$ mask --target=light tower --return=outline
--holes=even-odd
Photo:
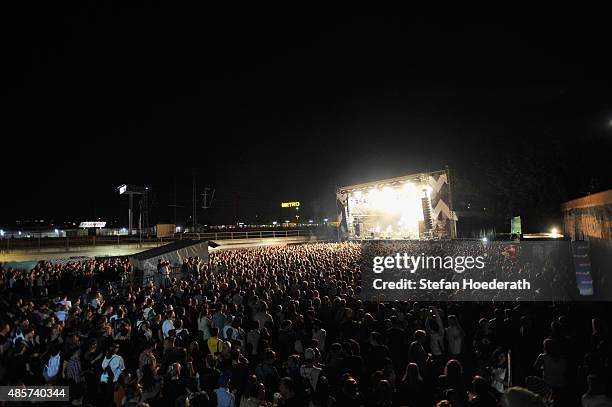
[[[136,195],[141,195],[146,194],[146,188],[142,187],[135,186],[130,184],[124,184],[118,187],[119,193],[121,195],[127,194],[129,198],[128,226],[128,235],[131,236],[133,228],[133,195],[138,194]]]

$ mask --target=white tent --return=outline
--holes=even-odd
[[[156,281],[157,273],[157,267],[159,260],[168,261],[172,267],[179,267],[183,264],[183,260],[192,257],[198,257],[204,262],[208,262],[208,248],[210,243],[208,241],[180,240],[159,247],[134,254],[129,257],[130,262],[135,271],[142,272],[143,276],[143,281],[148,281],[152,278]]]

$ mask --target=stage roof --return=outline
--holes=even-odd
[[[392,178],[374,181],[354,185],[339,187],[337,191],[352,190],[363,189],[377,186],[382,185],[389,185],[407,181],[411,181],[420,180],[420,176],[421,177],[425,175],[430,175],[442,173],[446,173],[446,170],[441,170],[439,171],[423,172],[411,174],[399,177]]]

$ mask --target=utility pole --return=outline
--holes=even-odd
[[[174,189],[173,204],[168,206],[173,208],[173,221],[176,228],[177,224],[177,212],[176,208],[184,208],[184,206],[182,205],[177,205],[177,196],[176,183],[176,179],[175,177],[174,184]]]
[[[195,168],[193,171],[192,199],[192,220],[194,232],[198,233],[197,232],[197,192],[196,181]]]
[[[215,190],[214,188],[209,187],[205,187],[203,189],[204,191],[201,195],[203,196],[202,209],[209,209],[211,206],[214,198]],[[206,222],[206,219],[204,219],[204,222]]]
[[[205,209],[209,209],[211,206],[214,198],[215,190],[215,189],[210,187],[206,187],[204,188],[203,197],[203,203],[202,208]],[[209,200],[209,196],[210,194],[210,198]]]

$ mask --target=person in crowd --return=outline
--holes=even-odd
[[[608,397],[605,393],[605,386],[603,380],[599,377],[595,375],[589,375],[587,378],[588,390],[582,395],[581,399],[581,403],[582,407],[612,407],[612,398]]]
[[[520,387],[509,387],[505,392],[502,398],[501,403],[501,407],[546,407],[545,402],[536,394],[524,388]]]

